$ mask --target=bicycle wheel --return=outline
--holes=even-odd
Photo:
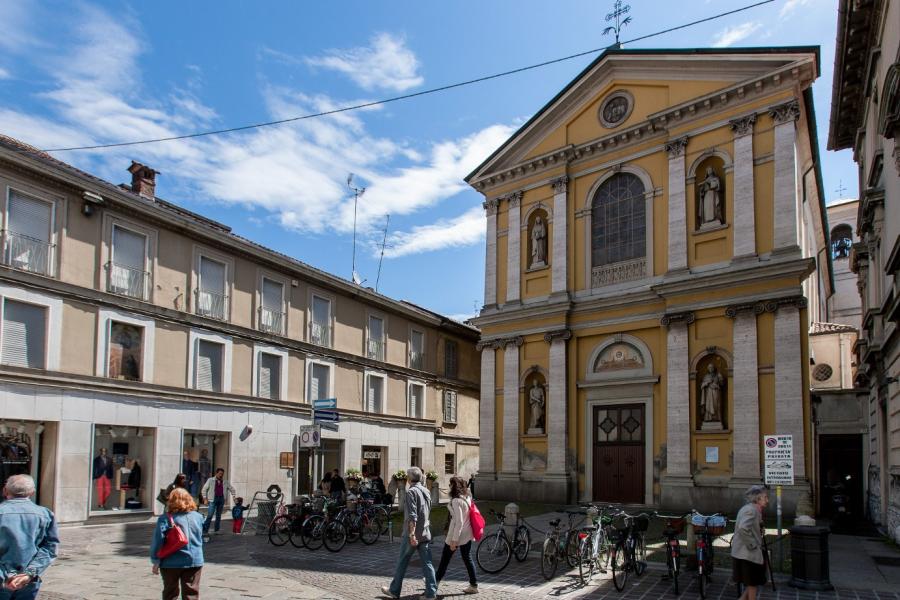
[[[551,580],[555,575],[558,563],[558,539],[554,537],[550,537],[544,540],[541,556],[541,571],[545,580]]]
[[[566,561],[569,567],[574,569],[578,564],[579,540],[577,530],[570,530],[567,534],[565,551],[566,555]]]
[[[613,545],[610,540],[605,531],[601,531],[598,542],[599,546],[596,559],[597,567],[601,573],[606,573],[610,562],[610,556]]]
[[[628,574],[626,569],[628,561],[627,554],[627,550],[624,541],[619,541],[613,548],[611,552],[611,561],[612,577],[615,587],[618,591],[622,591],[625,587]]]
[[[379,538],[381,534],[381,524],[377,519],[372,517],[369,515],[364,515],[362,518],[362,523],[361,540],[364,544],[369,545],[374,544]]]
[[[302,536],[302,522],[299,516],[292,518],[290,533],[290,543],[296,548],[301,548],[305,546]]]
[[[594,549],[592,539],[590,535],[581,540],[579,547],[579,575],[582,586],[587,586],[593,576],[595,567]]]
[[[323,545],[323,532],[325,524],[324,516],[320,515],[314,515],[307,518],[304,522],[301,528],[301,537],[304,546],[311,550],[316,550]]]
[[[515,541],[514,556],[518,562],[523,562],[527,557],[531,547],[530,533],[526,526],[522,525],[516,528],[515,537]]]
[[[343,523],[339,521],[333,521],[326,525],[323,534],[324,545],[330,552],[338,552],[344,547],[348,540],[347,531]]]
[[[485,538],[480,541],[476,553],[476,559],[480,568],[487,573],[495,574],[501,571],[507,566],[511,559],[512,553],[509,541],[501,528],[498,533]]]
[[[641,576],[645,571],[647,564],[645,558],[644,540],[642,535],[634,535],[633,554],[633,561],[635,573],[637,576]]]
[[[374,510],[375,515],[375,519],[379,522],[381,527],[380,532],[381,535],[388,535],[390,524],[390,514],[385,508],[381,507],[375,507]]]
[[[268,530],[268,538],[270,543],[276,546],[283,546],[290,540],[292,524],[290,518],[284,515],[275,518],[271,523]]]

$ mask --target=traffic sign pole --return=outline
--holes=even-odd
[[[778,539],[778,557],[779,571],[783,571],[783,545],[781,540],[782,530],[782,485],[776,485],[776,523]]]

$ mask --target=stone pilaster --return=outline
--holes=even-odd
[[[686,136],[666,143],[666,150],[669,156],[668,165],[668,271],[675,271],[687,269],[687,248],[685,174],[685,150],[688,140]]]
[[[571,332],[565,329],[560,331],[552,332],[545,334],[544,339],[550,344],[549,357],[550,365],[548,387],[549,394],[546,416],[548,456],[547,465],[547,473],[561,475],[567,473],[566,456],[568,444],[567,429],[567,365],[566,352],[567,342],[571,337]]]
[[[519,191],[507,196],[508,206],[508,231],[507,240],[508,244],[507,257],[507,278],[506,303],[518,302],[520,298],[521,248],[521,210],[520,206],[523,193]]]
[[[695,315],[691,312],[664,315],[661,320],[661,325],[667,328],[667,375],[666,388],[667,424],[666,445],[667,477],[690,477],[690,409],[688,343],[688,325],[694,322]]]
[[[551,294],[563,293],[567,291],[567,275],[568,271],[567,258],[567,198],[568,176],[563,176],[553,180],[551,184],[554,193],[552,247],[552,267]]]
[[[485,298],[484,302],[485,306],[494,306],[497,302],[496,291],[497,275],[496,271],[497,263],[497,212],[499,205],[499,199],[491,199],[486,201],[482,204],[486,212],[486,252],[485,275]]]
[[[755,113],[730,122],[734,134],[734,166],[733,203],[734,207],[733,226],[733,257],[751,256],[756,254],[755,235],[754,171],[753,138],[753,128],[756,118]]]
[[[501,472],[508,475],[514,474],[518,476],[519,466],[519,446],[520,436],[519,415],[520,411],[519,390],[519,350],[525,341],[521,336],[504,340],[505,349],[504,354],[504,376],[503,391],[504,395],[503,410],[503,440]]]
[[[775,421],[777,434],[789,434],[793,435],[794,467],[794,480],[802,480],[806,477],[805,470],[803,398],[803,388],[802,369],[807,368],[802,362],[800,309],[806,305],[805,297],[766,302],[766,310],[775,310],[774,334],[775,358]]]
[[[797,219],[797,180],[795,158],[795,141],[796,133],[795,122],[799,116],[799,104],[795,99],[787,103],[770,109],[769,113],[775,122],[774,129],[774,212],[775,216],[774,237],[774,250],[790,249],[798,246]]]
[[[479,477],[489,476],[495,472],[495,392],[496,387],[495,374],[495,353],[496,347],[493,342],[477,344],[482,353],[481,358],[481,382],[479,416]]]
[[[760,311],[758,305],[747,304],[728,307],[725,314],[733,319],[733,376],[731,384],[733,391],[733,440],[734,448],[733,477],[737,479],[760,480],[760,445],[757,338],[757,315]]]

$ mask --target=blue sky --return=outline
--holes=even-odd
[[[446,3],[345,1],[332,3],[268,2],[36,2],[0,1],[0,131],[42,148],[144,139],[260,122],[417,91],[608,45],[612,40],[601,35],[612,2],[514,0]],[[370,286],[376,281],[381,230],[389,213],[390,227],[379,291],[456,317],[471,316],[483,298],[484,228],[480,197],[461,180],[597,55],[591,55],[541,69],[459,89],[356,112],[223,136],[114,149],[56,153],[57,157],[117,183],[129,180],[126,170],[132,158],[160,170],[157,195],[228,224],[235,232],[348,279],[351,271],[353,204],[345,182],[350,171],[367,191],[359,202],[357,270]],[[772,4],[634,44],[634,48],[800,45],[822,45],[822,75],[814,87],[827,200],[856,196],[856,172],[849,152],[826,153],[836,18],[836,0],[778,0]],[[624,30],[623,41],[739,7],[750,0],[697,0],[690,2],[631,0],[632,23]]]

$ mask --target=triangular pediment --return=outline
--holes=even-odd
[[[813,77],[818,73],[818,47],[788,47],[781,48],[654,50],[608,49],[585,69],[466,178],[467,183],[474,184],[543,156],[552,157],[562,150],[650,123],[650,130],[659,130],[659,119],[668,111],[708,97],[714,98],[743,84],[752,85],[766,77],[787,81],[791,74],[798,76],[797,65],[812,65]],[[603,110],[613,119],[604,123]],[[613,100],[615,95],[625,96],[626,100]]]

